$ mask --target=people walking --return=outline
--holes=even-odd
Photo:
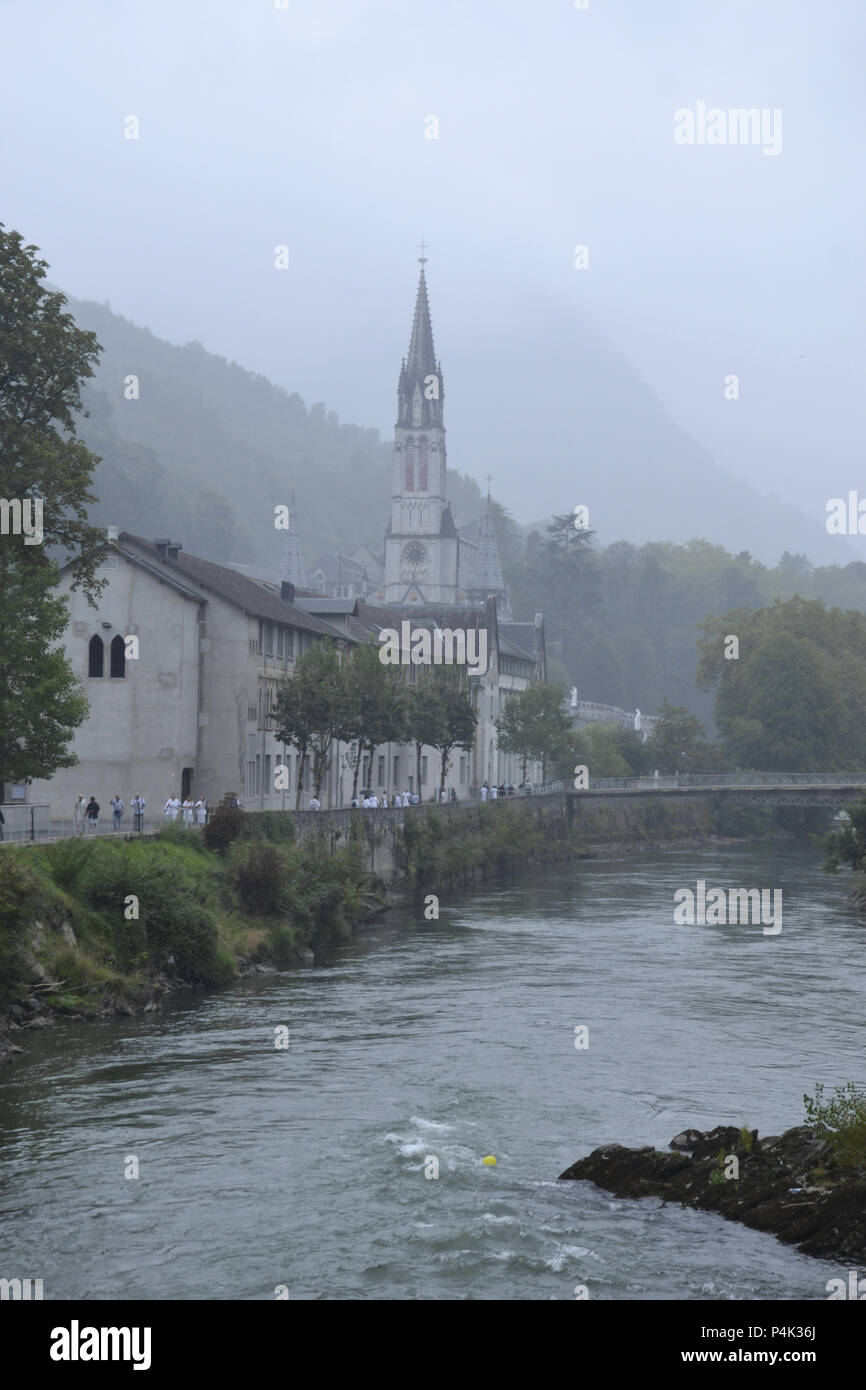
[[[310,799],[308,809],[312,811],[316,811],[320,810],[320,801],[314,794]]]
[[[172,793],[167,800],[164,807],[164,815],[167,820],[172,821],[176,821],[181,805],[180,800]]]
[[[195,804],[195,816],[197,825],[201,827],[207,824],[208,808],[206,798],[200,797]]]
[[[183,822],[185,826],[192,826],[194,818],[194,804],[188,795],[182,803],[182,808]]]
[[[113,832],[119,831],[121,822],[125,808],[125,804],[117,793],[110,803],[112,808],[113,816]]]
[[[491,800],[496,800],[498,797],[498,787],[494,784],[489,790],[489,795]]]
[[[75,803],[73,814],[75,833],[80,837],[84,832],[86,817],[86,808],[87,804],[83,796],[79,795]]]
[[[100,808],[99,804],[92,795],[86,807],[86,816],[87,830],[88,834],[96,834],[98,830],[98,821],[100,812]]]
[[[143,815],[146,804],[145,800],[140,794],[136,794],[133,798],[130,804],[134,817],[134,829],[140,832],[143,827]]]
[[[487,801],[488,795],[488,786],[486,780],[482,785],[480,789],[480,798],[483,803]]]

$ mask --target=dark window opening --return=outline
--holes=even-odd
[[[124,638],[119,634],[112,639],[110,650],[110,677],[115,678],[125,678],[125,645]]]
[[[104,648],[103,641],[98,635],[94,635],[89,642],[88,677],[102,677],[104,670]]]

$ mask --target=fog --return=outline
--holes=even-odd
[[[420,238],[425,238],[433,325],[445,383],[450,465],[480,480],[492,473],[494,492],[522,524],[585,502],[602,540],[709,538],[774,559],[785,546],[842,563],[863,551],[863,540],[826,536],[825,506],[863,478],[863,6],[844,0],[829,8],[792,0],[726,4],[595,0],[583,11],[568,0],[385,0],[271,1],[82,0],[70,7],[35,0],[2,4],[0,218],[42,249],[52,280],[73,296],[98,300],[173,342],[194,341],[336,411],[342,419],[392,432],[397,372],[408,343]],[[779,146],[676,143],[674,113],[699,106],[779,112]],[[275,269],[275,247],[288,247],[289,270]],[[725,399],[728,377],[738,377],[739,399]],[[575,246],[587,247],[588,266],[575,269]],[[125,138],[135,115],[139,139]]]

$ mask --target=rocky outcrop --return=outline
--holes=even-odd
[[[840,1170],[814,1128],[803,1125],[760,1141],[757,1132],[721,1126],[708,1132],[687,1129],[672,1140],[667,1153],[649,1147],[632,1150],[617,1144],[600,1147],[561,1174],[560,1179],[587,1180],[619,1197],[656,1197],[705,1210],[773,1234],[807,1254],[862,1264],[866,1259],[866,1173]]]

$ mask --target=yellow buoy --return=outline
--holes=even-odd
[[[496,1166],[498,1160],[493,1156],[489,1155],[484,1157],[482,1161],[484,1165],[489,1166]]]

